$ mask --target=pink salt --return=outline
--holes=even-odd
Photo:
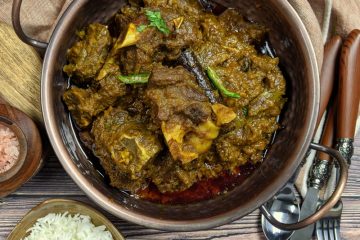
[[[13,167],[17,161],[19,156],[20,147],[18,138],[12,130],[6,126],[2,124],[0,124],[0,173],[3,173],[7,171]]]

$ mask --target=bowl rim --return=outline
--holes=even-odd
[[[248,214],[263,204],[259,202],[245,205],[243,209],[237,208],[227,212],[211,217],[192,220],[168,220],[151,217],[131,210],[112,201],[92,185],[78,169],[76,165],[72,160],[63,142],[56,123],[56,117],[53,110],[53,106],[54,102],[50,93],[52,70],[49,70],[54,63],[55,53],[53,47],[61,44],[59,39],[64,29],[63,23],[67,21],[66,17],[73,16],[86,0],[78,0],[72,2],[65,11],[56,26],[50,39],[49,45],[45,54],[41,80],[41,99],[43,116],[46,129],[52,146],[63,167],[76,184],[84,191],[86,195],[102,208],[118,217],[137,224],[156,229],[175,231],[190,231],[207,229],[222,225],[238,219],[242,216]],[[295,172],[308,149],[315,129],[315,123],[318,114],[317,111],[319,103],[319,78],[318,69],[315,52],[309,35],[302,21],[297,13],[288,1],[278,0],[270,0],[277,7],[279,11],[285,12],[289,22],[294,24],[297,28],[300,41],[301,49],[305,56],[308,70],[307,74],[312,80],[313,85],[309,95],[315,96],[309,104],[311,115],[308,120],[309,124],[307,131],[304,135],[304,140],[299,147],[300,150],[296,154],[298,161],[294,161],[286,167],[288,170],[284,176],[275,180],[272,185],[273,189],[266,188],[260,193],[258,197],[268,200],[286,183],[282,179],[289,179]]]
[[[79,206],[84,209],[87,209],[98,217],[102,223],[102,225],[106,226],[106,230],[110,232],[115,240],[126,240],[123,236],[110,220],[106,217],[100,212],[96,209],[88,205],[83,202],[74,200],[66,199],[55,198],[53,199],[49,199],[42,202],[37,205],[27,212],[22,219],[21,219],[10,233],[7,239],[10,240],[14,239],[16,233],[26,225],[26,221],[32,222],[32,225],[35,224],[36,220],[42,217],[34,218],[37,216],[33,216],[36,212],[46,208],[50,205],[57,204],[61,205],[66,206],[70,205]],[[42,216],[43,217],[52,212],[49,211],[46,215]],[[79,214],[87,214],[79,212]],[[23,236],[24,238],[27,234]]]

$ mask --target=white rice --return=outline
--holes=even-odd
[[[37,220],[37,222],[26,232],[30,232],[30,235],[24,238],[23,240],[114,240],[110,232],[106,231],[106,227],[104,225],[96,227],[91,221],[91,219],[89,216],[77,214],[72,216],[67,212],[61,214],[51,213],[44,217]]]

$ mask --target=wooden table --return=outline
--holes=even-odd
[[[1,200],[0,205],[0,240],[6,239],[7,236],[24,214],[37,204],[49,198],[63,198],[79,200],[94,205],[94,203],[87,197],[64,171],[56,157],[50,157],[41,172],[16,192]],[[124,235],[128,239],[154,239],[159,240],[164,239],[225,239],[248,240],[265,239],[261,229],[260,216],[259,211],[257,210],[249,215],[241,219],[226,225],[216,228],[204,231],[190,232],[166,232],[142,227],[117,218],[109,214],[105,213]],[[343,239],[351,239],[356,240],[360,239],[360,178],[359,174],[360,170],[360,135],[358,132],[355,142],[355,152],[352,161],[349,178],[346,189],[343,195],[343,199],[344,207],[341,224],[341,233]]]

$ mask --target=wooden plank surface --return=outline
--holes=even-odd
[[[0,240],[5,240],[7,236],[24,214],[39,203],[50,198],[65,198],[79,200],[95,206],[93,202],[84,195],[83,193],[65,172],[58,161],[55,157],[50,157],[41,172],[12,195],[0,200]],[[250,239],[259,240],[265,239],[261,229],[260,216],[259,211],[257,210],[247,216],[230,224],[204,231],[190,232],[167,232],[145,228],[141,226],[127,222],[102,211],[118,228],[124,235],[128,239],[154,239],[158,240],[179,239],[195,239],[202,240],[215,239],[246,240]],[[360,239],[360,179],[359,175],[360,169],[360,137],[358,133],[355,142],[355,150],[347,186],[343,196],[344,207],[341,224],[341,230],[342,238],[354,240]]]

